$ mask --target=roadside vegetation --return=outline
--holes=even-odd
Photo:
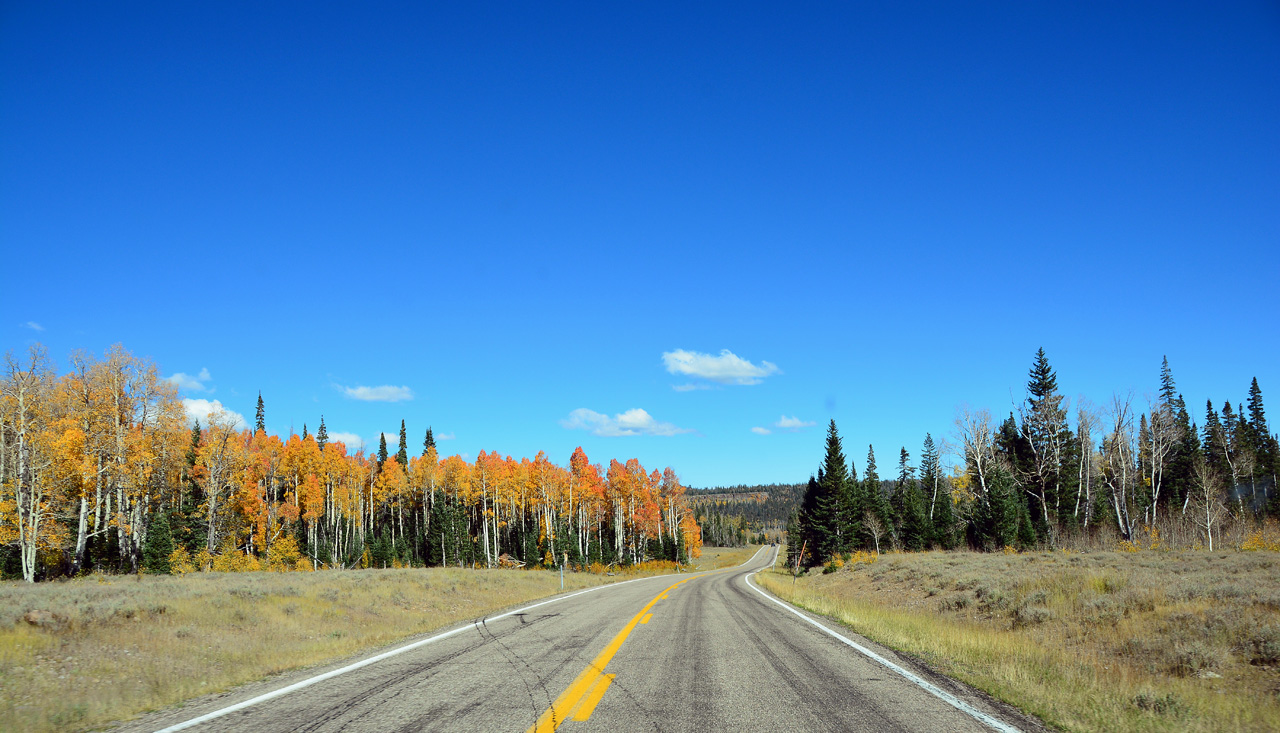
[[[836,619],[869,639],[914,656],[939,671],[985,691],[1061,729],[1072,731],[1280,731],[1280,532],[1272,525],[1241,544],[1258,551],[1164,551],[1148,547],[1109,552],[1040,551],[1019,553],[934,552],[851,555],[794,579],[782,568],[756,576],[763,587],[798,606]]]
[[[66,581],[35,584],[14,581],[0,582],[0,728],[15,731],[59,731],[88,729],[275,674],[340,659],[560,592],[558,572],[541,570],[429,568],[276,573],[256,572],[126,576],[98,574]],[[610,573],[568,572],[564,577],[566,591],[632,578],[671,572],[670,564],[657,561]],[[740,565],[758,548],[705,548],[695,564],[703,570]]]

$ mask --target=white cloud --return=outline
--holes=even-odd
[[[769,429],[762,427],[752,427],[750,432],[760,435],[768,435],[772,433]]]
[[[39,332],[45,331],[45,328],[40,324],[36,322],[32,321],[28,321],[21,325],[22,327],[30,329]]]
[[[389,450],[393,452],[398,449],[399,441],[399,436],[398,432],[394,433],[384,432],[379,435],[385,439]]]
[[[385,385],[372,387],[366,386],[347,387],[339,385],[339,387],[347,397],[361,401],[394,402],[412,400],[414,395],[411,389],[406,386]]]
[[[774,425],[775,427],[792,431],[814,426],[817,423],[813,422],[803,421],[796,417],[789,417],[782,415],[779,420]]]
[[[342,442],[349,450],[354,451],[358,450],[361,446],[365,445],[365,441],[359,436],[353,433],[328,431],[328,438],[329,442]]]
[[[451,432],[432,436],[439,441],[456,440],[456,434]]]
[[[584,408],[580,408],[571,412],[567,418],[560,421],[562,426],[568,429],[578,429],[587,430],[595,435],[605,437],[615,437],[645,435],[666,436],[692,432],[692,430],[678,427],[673,424],[657,421],[643,409],[635,408],[612,417]]]
[[[181,390],[187,391],[202,392],[208,389],[204,383],[211,380],[211,376],[207,368],[202,368],[197,376],[193,376],[180,372],[178,372],[164,379],[174,384]]]
[[[183,398],[182,403],[187,414],[193,420],[199,420],[202,425],[208,425],[212,414],[221,412],[225,418],[230,419],[235,427],[243,427],[248,425],[243,415],[224,407],[220,401],[214,400]]]
[[[704,390],[711,389],[711,385],[702,384],[689,383],[681,385],[673,385],[672,389],[678,392],[684,392],[698,390]]]
[[[780,372],[779,368],[771,362],[763,361],[758,366],[737,356],[727,349],[722,350],[718,356],[679,349],[661,355],[668,373],[697,377],[723,384],[744,385],[759,384],[763,378]]]

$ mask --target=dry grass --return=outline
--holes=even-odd
[[[834,573],[802,576],[793,588],[790,576],[782,572],[760,574],[761,584],[784,599],[839,620],[866,637],[921,658],[935,668],[982,689],[1062,729],[1074,731],[1280,731],[1280,555],[1274,552],[1232,552],[1136,552],[987,554],[961,553],[886,554],[872,564],[848,564]]]
[[[0,729],[16,731],[84,730],[281,672],[327,662],[559,592],[559,575],[553,571],[430,569],[300,572],[296,573],[200,573],[183,576],[99,576],[33,585],[17,582],[0,583]],[[705,570],[744,562],[754,549],[705,548],[699,563]],[[586,573],[566,573],[565,590],[597,585],[638,575],[609,576]],[[48,626],[35,627],[21,619],[34,608],[57,616]]]

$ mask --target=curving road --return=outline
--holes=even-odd
[[[749,582],[750,574],[773,563],[777,549],[765,547],[743,566],[727,570],[640,579],[569,594],[447,631],[352,663],[259,684],[133,721],[124,730],[263,731],[554,731],[705,731],[728,730],[793,731],[962,731],[1039,729],[1033,720],[966,687],[778,601]]]

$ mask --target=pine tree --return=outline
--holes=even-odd
[[[862,484],[866,510],[879,524],[882,529],[881,537],[891,536],[894,529],[892,511],[878,475],[873,446],[869,445],[867,463]]]
[[[1043,350],[1039,348],[1029,372],[1027,410],[1023,414],[1022,433],[1026,450],[1024,471],[1015,475],[1025,481],[1029,512],[1042,537],[1048,534],[1048,524],[1055,523],[1060,513],[1061,495],[1060,485],[1062,447],[1073,440],[1066,419],[1066,411],[1062,405],[1064,398],[1057,390],[1057,378]]]
[[[1249,423],[1255,435],[1263,439],[1270,434],[1265,415],[1262,396],[1256,377],[1253,377],[1248,394],[1247,408],[1249,413]]]
[[[191,553],[197,552],[205,543],[207,539],[206,534],[203,530],[205,518],[200,510],[204,497],[200,482],[196,479],[195,470],[199,457],[198,451],[202,440],[202,429],[197,419],[191,431],[189,447],[185,456],[186,465],[185,476],[187,491],[183,492],[183,499],[179,509],[177,535],[180,542]]]
[[[1220,476],[1229,476],[1230,474],[1227,457],[1226,435],[1218,414],[1213,407],[1211,400],[1206,400],[1206,423],[1202,431],[1202,448],[1205,459],[1210,467]]]
[[[1170,488],[1170,506],[1182,507],[1193,488],[1193,469],[1195,456],[1199,451],[1199,442],[1196,430],[1192,424],[1182,394],[1177,394],[1175,406],[1175,421],[1178,428],[1178,437],[1168,467],[1168,481]]]
[[[301,438],[304,442],[309,436],[307,426],[305,422],[304,423]]]
[[[821,492],[825,502],[829,502],[832,515],[826,525],[829,536],[828,545],[823,548],[826,558],[848,551],[851,540],[848,533],[851,528],[851,518],[845,512],[851,509],[849,505],[851,497],[848,490],[849,477],[846,460],[842,450],[842,443],[837,431],[835,420],[830,420],[823,464],[819,472],[821,487]]]
[[[927,499],[929,507],[929,519],[932,530],[931,542],[944,549],[952,549],[955,543],[954,536],[954,515],[949,484],[942,477],[938,451],[931,435],[927,433],[923,446],[921,461],[921,489]]]
[[[265,417],[264,402],[260,391],[259,393],[257,403],[255,423],[255,435],[261,434],[265,436]]]
[[[908,465],[909,454],[903,446],[900,455],[899,477],[896,490],[899,500],[900,527],[899,532],[903,546],[906,550],[917,551],[924,550],[929,543],[932,532],[927,513],[925,500],[915,476],[915,469]]]
[[[379,437],[380,439],[377,460],[380,471],[388,457],[388,451],[384,433],[380,433]]]
[[[429,426],[426,431],[424,442],[423,452],[422,455],[426,456],[430,450],[436,448],[436,444],[433,435],[432,428]]]
[[[168,518],[166,512],[160,511],[155,514],[148,529],[143,551],[144,567],[148,573],[168,574],[171,570],[170,565],[170,557],[175,549]]]
[[[399,436],[399,448],[396,456],[398,463],[402,470],[407,471],[408,467],[407,444],[406,429],[404,420],[402,419]]]
[[[320,450],[323,451],[328,442],[329,438],[323,415],[322,415],[316,437],[316,442]]]
[[[806,567],[823,564],[830,559],[831,546],[833,542],[832,521],[835,507],[829,497],[823,495],[823,483],[821,473],[818,478],[810,477],[808,485],[802,499],[800,511],[800,542],[805,548],[803,561]]]
[[[802,549],[802,542],[799,517],[798,511],[793,511],[789,516],[786,524],[787,544],[787,566],[794,569],[797,565],[799,560],[799,555]]]
[[[1163,356],[1162,365],[1160,374],[1161,390],[1161,398],[1163,403],[1175,409],[1180,400],[1180,396],[1177,391],[1175,382],[1168,361],[1167,356]]]

